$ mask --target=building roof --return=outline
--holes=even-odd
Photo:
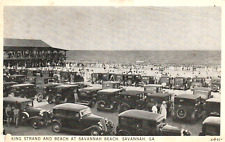
[[[179,98],[190,99],[196,99],[200,97],[201,96],[189,94],[182,94],[180,95],[175,96],[175,98]]]
[[[119,94],[124,95],[126,95],[135,96],[139,94],[144,93],[144,91],[132,90],[126,90],[128,91],[124,91]]]
[[[221,101],[221,99],[219,98],[209,98],[211,99],[207,99],[206,102],[213,102],[220,103]]]
[[[160,114],[155,113],[147,111],[142,110],[138,110],[132,109],[130,110],[128,110],[123,112],[119,114],[119,117],[122,117],[120,116],[125,117],[133,118],[142,119],[156,121],[158,122],[164,119],[164,117]]]
[[[16,97],[4,97],[3,100],[3,102],[9,102],[13,103],[16,102],[20,103],[27,102],[31,102],[32,100],[31,99]]]
[[[38,48],[43,50],[44,49],[48,50],[50,49],[61,50],[65,50],[63,49],[54,48],[49,45],[41,40],[29,39],[20,39],[8,38],[4,38],[4,50],[27,50],[29,47],[29,49]],[[24,48],[22,49],[20,48]]]
[[[216,125],[214,124],[219,125],[220,125],[220,121],[221,121],[220,117],[212,116],[207,117],[205,120],[204,120],[202,124],[210,124],[208,125],[212,124]]]
[[[76,111],[80,111],[80,110],[88,108],[88,106],[78,104],[70,103],[63,103],[65,104],[60,104],[55,106],[55,107],[52,108],[54,109],[58,109],[67,110]]]

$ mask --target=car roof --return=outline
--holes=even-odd
[[[180,95],[175,96],[175,98],[179,98],[192,99],[196,99],[200,97],[201,96],[189,94],[182,94]]]
[[[21,75],[16,74],[12,75],[9,75],[15,77],[19,76],[23,77],[21,76],[25,77],[25,75]]]
[[[212,116],[207,117],[205,120],[204,120],[202,124],[213,124],[220,125],[220,121],[221,121],[220,117]]]
[[[78,90],[82,91],[86,91],[97,90],[101,90],[103,88],[101,87],[95,87],[91,86],[93,87],[86,87]]]
[[[97,92],[100,93],[112,93],[117,92],[123,90],[121,89],[116,89],[112,88],[114,89],[104,89]]]
[[[107,83],[118,84],[121,82],[117,81],[104,81],[103,84]]]
[[[70,103],[66,103],[57,105],[56,106],[52,108],[55,109],[68,110],[75,111],[79,111],[83,109],[90,108],[87,106],[78,104]]]
[[[159,96],[160,97],[171,96],[171,94],[164,92],[166,93],[148,93],[147,96]]]
[[[12,87],[16,87],[29,86],[36,86],[34,84],[30,84],[26,83],[28,84],[18,84],[12,85]]]
[[[5,97],[3,98],[3,102],[12,102],[10,103],[16,102],[20,103],[25,102],[29,102],[33,101],[30,99],[18,97],[13,97],[9,96],[11,97]]]
[[[211,99],[207,99],[206,102],[216,102],[220,103],[221,101],[221,99],[219,98],[209,98]]]
[[[74,87],[78,87],[78,85],[65,84],[61,84],[61,85],[56,86],[56,88],[67,88]]]
[[[198,90],[211,91],[211,89],[210,88],[202,87],[196,87],[192,89],[194,90]]]
[[[148,84],[143,87],[162,87],[162,85],[158,84]]]
[[[140,119],[151,120],[159,122],[159,121],[163,120],[164,116],[163,118],[163,115],[147,111],[142,110],[130,109],[132,110],[128,110],[123,112],[119,114],[119,117],[124,117],[135,118]]]
[[[3,82],[4,86],[5,85],[17,84],[17,82]]]
[[[124,91],[119,94],[124,95],[126,95],[135,96],[139,94],[144,93],[144,91],[132,90],[126,90],[128,91]]]

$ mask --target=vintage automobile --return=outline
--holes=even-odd
[[[105,90],[101,90],[97,92],[97,110],[100,111],[116,111],[118,108],[119,103],[118,102],[120,92],[124,91],[121,89],[103,89]]]
[[[65,104],[56,105],[53,109],[53,115],[52,130],[57,133],[62,132],[60,131],[65,130],[70,131],[86,135],[98,136],[99,135],[110,135],[113,133],[114,127],[113,123],[109,120],[106,118],[101,117],[93,114],[88,106],[86,106],[78,104],[69,103],[65,103]]]
[[[115,74],[115,81],[121,82],[120,83],[120,85],[124,85],[125,75],[123,74]]]
[[[54,94],[48,95],[48,102],[49,104],[53,103],[57,104],[62,103],[72,103],[77,102],[78,98],[78,89],[79,89],[77,85],[61,84],[59,85],[58,85],[52,88],[53,92],[55,92]]]
[[[3,82],[3,97],[8,97],[8,96],[12,91],[11,86],[17,84],[16,82]]]
[[[204,77],[194,77],[196,78],[192,78],[192,82],[190,87],[192,91],[195,87],[207,87],[207,85]]]
[[[22,125],[27,125],[25,124],[32,125],[32,127],[36,129],[47,125],[51,123],[51,112],[47,110],[45,110],[38,108],[33,107],[33,101],[29,99],[17,97],[4,97],[3,100],[3,116],[5,121],[6,119],[5,108],[9,105],[12,107],[18,107],[19,109],[19,123]]]
[[[13,93],[14,97],[24,97],[28,98],[35,99],[36,94],[37,94],[36,92],[36,88],[34,84],[16,84],[11,86],[12,90],[12,95]]]
[[[9,78],[10,81],[13,82],[17,82],[19,84],[24,83],[26,80],[26,76],[25,75],[21,75],[13,74],[15,75],[10,75]]]
[[[205,112],[206,117],[211,116],[220,116],[220,108],[221,108],[220,106],[221,102],[220,98],[211,98],[206,100],[204,105],[204,109],[206,113]]]
[[[203,121],[202,126],[202,130],[199,134],[199,136],[220,136],[220,127],[221,121],[220,117],[211,116],[209,117],[208,117]]]
[[[48,97],[53,95],[57,93],[54,88],[55,87],[62,84],[58,83],[51,83],[49,84],[42,84],[36,85],[36,91],[37,93],[36,98],[38,102],[44,101],[43,100],[43,99],[47,99],[48,101]]]
[[[211,82],[211,86],[210,84],[212,92],[216,92],[220,91],[221,87],[221,79],[219,78],[215,78],[217,79],[212,79]]]
[[[201,102],[201,97],[196,95],[184,94],[180,94],[182,95],[175,96],[174,99],[174,106],[173,110],[172,115],[173,120],[187,120],[192,122],[193,123],[197,122],[197,119],[203,116],[204,115],[203,104]]]
[[[96,105],[97,99],[97,92],[103,88],[101,87],[84,87],[86,88],[82,88],[78,90],[78,96],[79,100],[78,100],[80,104],[85,105],[90,107],[94,107]]]
[[[141,82],[139,82],[139,86],[143,86],[142,87],[145,85],[150,84],[154,84],[155,82],[155,77],[153,76],[142,76],[141,78]]]
[[[125,85],[130,86],[134,85],[132,86],[138,86],[139,82],[141,82],[141,75],[139,74],[126,74],[125,77]]]
[[[160,77],[159,81],[159,85],[160,83],[163,87],[164,88],[171,89],[172,87],[172,78],[171,78],[167,76],[164,76]]]
[[[147,98],[146,99],[146,109],[151,112],[152,111],[152,107],[156,104],[157,104],[157,108],[159,111],[162,104],[163,101],[165,101],[167,106],[167,115],[170,115],[172,110],[172,104],[173,106],[172,102],[171,97],[172,99],[172,94],[166,92],[164,93],[146,93]]]
[[[186,90],[190,88],[187,78],[183,77],[175,77],[174,80],[174,82],[172,86],[172,89],[181,90]]]
[[[91,76],[91,80],[92,84],[96,83],[100,84],[102,81],[102,73],[92,73]]]
[[[142,110],[138,110],[132,109],[123,112],[119,114],[118,119],[118,125],[116,129],[116,135],[121,136],[179,136],[183,135],[183,131],[176,127],[168,125],[164,123],[163,124],[164,118],[161,114],[159,114]],[[186,130],[185,131],[187,132],[186,135],[191,135],[190,131]]]
[[[163,92],[163,86],[158,84],[149,84],[144,86],[144,91],[147,93],[159,93]]]
[[[119,111],[121,112],[131,109],[140,109],[144,108],[145,104],[146,95],[145,95],[143,91],[131,90],[126,90],[128,91],[124,91],[120,93],[120,97],[119,101],[120,107]]]
[[[119,89],[120,87],[120,82],[114,81],[103,81],[102,84],[102,89],[113,89],[111,88]]]
[[[203,102],[208,99],[214,96],[211,95],[211,89],[210,88],[200,87],[195,87],[193,90],[193,95],[196,95],[201,96],[201,99]]]

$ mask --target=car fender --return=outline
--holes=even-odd
[[[61,121],[57,119],[53,119],[52,122],[52,123],[56,122],[60,124],[62,127]]]
[[[91,126],[83,130],[84,131],[88,131],[94,128],[100,131],[102,131],[102,130],[99,126],[95,125],[94,125],[92,126]]]
[[[27,116],[28,119],[30,117],[28,112],[23,112],[20,114],[23,114]]]
[[[132,136],[131,135],[127,130],[120,130],[116,133],[123,133],[123,132],[128,134],[128,136]]]

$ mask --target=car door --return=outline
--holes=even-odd
[[[68,122],[67,122],[68,124],[68,128],[73,129],[75,131],[80,131],[82,126],[82,119],[80,119],[80,115],[79,112],[73,111],[67,111]]]

